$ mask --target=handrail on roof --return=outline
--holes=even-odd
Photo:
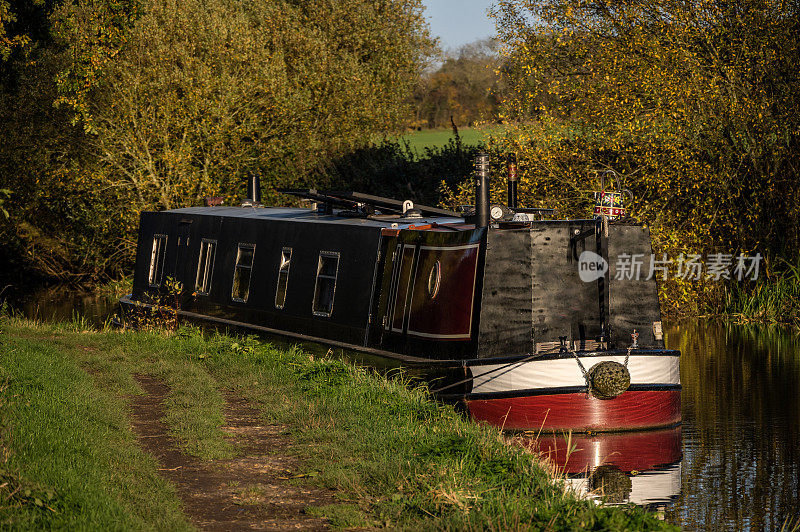
[[[296,189],[282,188],[276,192],[292,195],[317,202],[345,208],[354,208],[365,205],[384,212],[401,214],[404,212],[403,201],[377,196],[355,192],[343,191],[319,191],[315,189]],[[461,214],[448,210],[424,205],[414,204],[414,208],[419,210],[421,214],[431,216],[439,216],[461,218]]]

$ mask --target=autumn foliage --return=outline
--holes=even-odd
[[[0,54],[9,57],[0,67],[0,188],[12,191],[3,206],[11,215],[0,231],[6,244],[0,252],[0,264],[66,279],[114,275],[131,260],[139,211],[200,204],[205,196],[225,196],[229,202],[240,199],[249,173],[260,174],[265,193],[276,187],[305,184],[323,186],[327,162],[366,144],[379,132],[394,129],[407,115],[407,99],[433,46],[419,0],[309,2],[298,0],[90,0],[23,2],[15,4],[17,12],[0,0],[0,26],[11,12],[15,19],[0,29]]]
[[[413,128],[450,128],[454,123],[459,127],[471,127],[477,123],[492,122],[496,119],[500,102],[504,94],[503,86],[497,72],[501,65],[497,40],[486,38],[464,45],[453,51],[445,53],[439,66],[434,70],[423,73],[415,90],[412,98],[414,113],[409,119],[409,126]]]
[[[599,188],[599,175],[608,168],[618,172],[637,199],[632,213],[652,227],[657,253],[759,252],[771,257],[795,253],[800,242],[800,48],[800,6],[797,1],[647,0],[643,1],[565,0],[500,0],[493,11],[504,48],[505,65],[502,70],[508,90],[502,118],[510,125],[507,134],[492,141],[497,153],[518,151],[522,176],[521,195],[525,204],[557,206],[565,215],[588,215],[590,202],[589,191]],[[698,292],[710,294],[711,286],[672,283],[669,304],[694,309]]]

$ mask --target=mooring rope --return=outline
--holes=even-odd
[[[625,360],[624,365],[627,368],[630,355],[633,349],[639,349],[638,341],[639,333],[635,328],[631,335],[632,341],[631,345],[627,348],[627,352]]]
[[[481,377],[503,370],[515,365],[531,361],[545,354],[546,353],[536,353],[524,358],[504,365],[479,375]],[[470,381],[476,379],[475,375],[462,380],[434,390],[431,390],[430,393],[434,394]],[[461,367],[467,367],[465,364]]]
[[[568,350],[567,352],[571,353],[575,359],[584,378],[587,386],[591,386],[589,374],[582,363],[575,350]]]

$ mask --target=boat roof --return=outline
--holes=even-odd
[[[367,217],[340,215],[340,211],[333,210],[333,214],[324,214],[307,208],[271,207],[216,206],[214,207],[191,207],[167,210],[163,212],[191,215],[283,221],[294,221],[306,223],[318,223],[348,226],[407,229],[412,226],[437,225],[461,226],[473,228],[472,224],[467,225],[462,217],[431,216],[424,216],[417,218],[406,218],[400,215],[382,215]]]

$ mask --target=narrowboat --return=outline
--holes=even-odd
[[[163,306],[168,278],[181,283],[182,292],[169,300],[180,318],[316,342],[375,355],[430,372],[434,395],[463,407],[472,418],[508,429],[547,431],[618,431],[670,426],[680,423],[679,351],[664,349],[656,281],[650,269],[651,246],[648,228],[606,213],[588,219],[556,219],[552,210],[517,207],[515,165],[509,162],[508,205],[489,204],[487,155],[476,158],[475,206],[465,206],[458,212],[353,192],[305,190],[282,190],[311,203],[308,208],[263,207],[256,176],[248,182],[248,199],[242,205],[190,207],[141,214],[132,293],[120,299],[124,316]],[[621,258],[639,256],[641,275],[634,276]]]

